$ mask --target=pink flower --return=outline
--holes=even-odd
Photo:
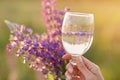
[[[62,56],[66,53],[64,49],[63,48],[61,41],[61,32],[62,24],[65,12],[70,9],[66,8],[65,10],[61,11],[56,8],[56,4],[57,0],[42,0],[42,12],[45,23],[45,24],[47,27],[48,32],[41,35],[38,34],[32,35],[32,29],[28,28],[27,28],[23,25],[19,25],[15,23],[12,23],[8,21],[6,21],[6,23],[10,29],[12,34],[11,37],[10,42],[7,46],[8,51],[16,50],[17,56],[22,56],[24,60],[22,61],[25,63],[27,63],[31,66],[29,67],[39,71],[43,72],[45,75],[49,72],[50,72],[54,75],[54,79],[57,80],[59,79],[64,80],[66,80],[61,77],[64,75],[65,66],[66,62],[62,60]]]

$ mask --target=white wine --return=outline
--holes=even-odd
[[[74,32],[70,31],[68,32],[62,32],[62,42],[65,49],[65,50],[73,56],[81,55],[85,53],[90,47],[92,43],[93,39],[93,32]]]

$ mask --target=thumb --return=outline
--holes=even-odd
[[[97,76],[99,76],[97,77],[101,80],[105,80],[104,79],[100,70],[99,66],[90,61],[86,58],[82,56],[82,59],[85,65],[91,73],[92,73]]]
[[[92,74],[85,65],[81,56],[79,56],[79,58],[78,56],[76,60],[77,66],[77,67],[85,77],[87,77]]]
[[[88,70],[95,74],[98,73],[99,69],[100,70],[98,66],[86,58],[82,56],[82,59],[84,63]]]

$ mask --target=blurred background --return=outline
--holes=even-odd
[[[71,0],[58,0],[58,4],[57,5],[59,9],[64,9],[64,7],[68,7],[72,10],[70,11],[82,12],[93,13],[95,17],[95,26],[94,41],[91,48],[90,49],[84,56],[86,57],[95,63],[100,66],[102,72],[105,79],[106,80],[120,80],[120,76],[119,78],[120,72],[120,32],[119,34],[120,28],[120,1],[118,0]],[[23,64],[21,59],[17,58],[16,57],[15,55],[7,53],[6,48],[6,44],[9,43],[9,36],[10,32],[6,25],[5,26],[4,20],[6,20],[6,19],[17,23],[26,25],[27,27],[31,27],[34,31],[40,34],[44,32],[46,32],[46,28],[43,23],[43,20],[41,12],[41,0],[0,0],[0,80],[45,80],[40,77],[42,77],[40,73],[33,70],[28,67],[27,65]]]

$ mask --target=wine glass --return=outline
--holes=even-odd
[[[94,18],[93,14],[86,13],[72,12],[66,12],[63,22],[62,29],[62,41],[64,49],[70,54],[72,55],[72,59],[74,59],[72,60],[74,63],[74,60],[76,57],[77,56],[82,55],[88,51],[88,49],[89,49],[91,45],[93,40],[94,24]]]

